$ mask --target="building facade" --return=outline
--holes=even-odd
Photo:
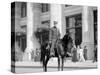
[[[76,45],[80,45],[80,43],[82,47],[87,46],[87,58],[89,59],[93,59],[94,45],[95,44],[97,44],[97,7],[87,6],[71,5],[57,4],[39,3],[38,3],[14,2],[14,6],[12,6],[12,10],[14,7],[15,11],[11,11],[12,17],[12,33],[15,32],[16,39],[18,42],[18,44],[23,53],[23,61],[27,60],[31,61],[32,59],[32,50],[34,54],[34,50],[35,51],[40,49],[40,46],[44,41],[49,39],[48,30],[50,28],[53,26],[53,22],[56,21],[58,22],[57,27],[59,28],[61,35],[61,37],[62,39],[65,34],[67,29],[71,34],[71,36],[74,41]]]

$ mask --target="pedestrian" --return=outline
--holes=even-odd
[[[80,55],[80,60],[78,61],[83,62],[85,61],[83,53],[83,50],[80,45],[80,53],[79,51]]]
[[[97,62],[97,45],[95,45],[94,48],[94,56],[93,63],[96,62]]]
[[[73,62],[77,62],[77,50],[75,44],[72,49],[72,60]]]
[[[78,44],[77,49],[77,59],[79,62],[80,58],[80,48]]]
[[[84,59],[87,60],[87,46],[84,46]]]

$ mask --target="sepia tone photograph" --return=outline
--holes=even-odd
[[[98,10],[97,6],[84,6],[80,5],[60,4],[43,3],[25,2],[12,2],[11,5],[11,72],[16,73],[27,73],[46,72],[65,71],[79,70],[90,69],[97,69],[98,65],[98,39],[98,19],[97,21],[98,14]]]

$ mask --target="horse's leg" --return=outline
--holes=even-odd
[[[46,59],[46,55],[44,55],[42,63],[43,63],[43,70],[45,73],[45,69]]]
[[[43,59],[43,63],[42,61],[43,65],[43,71],[45,71],[45,56]]]
[[[45,63],[45,72],[47,72],[47,64],[49,60],[49,58],[50,57],[46,56]]]
[[[60,71],[60,57],[58,55],[58,71]]]
[[[62,64],[61,69],[63,72],[64,62],[64,57],[62,57]]]

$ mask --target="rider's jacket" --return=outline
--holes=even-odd
[[[60,33],[58,29],[56,28],[58,27],[52,27],[50,31],[49,38],[49,40],[52,40],[50,41],[60,39]]]

